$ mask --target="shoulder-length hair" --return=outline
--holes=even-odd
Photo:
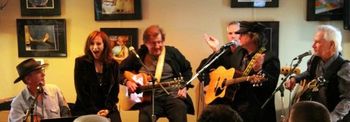
[[[97,37],[101,37],[103,41],[104,47],[101,57],[101,59],[100,60],[105,63],[107,62],[108,64],[111,60],[112,62],[112,54],[111,49],[109,45],[109,38],[105,32],[101,31],[92,31],[94,32],[90,33],[86,40],[84,52],[84,54],[88,56],[90,60],[91,59],[94,59],[92,52],[90,50],[90,45],[93,40]]]
[[[251,38],[254,43],[256,44],[258,49],[262,47],[265,47],[267,42],[267,40],[264,33],[262,32],[248,32],[248,34]]]

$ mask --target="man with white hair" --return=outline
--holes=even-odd
[[[302,80],[310,81],[314,79],[325,79],[323,80],[316,80],[316,87],[308,89],[300,98],[302,100],[310,100],[319,102],[325,105],[331,113],[331,118],[332,122],[340,121],[349,122],[350,120],[345,119],[344,116],[349,116],[350,104],[350,62],[342,57],[341,53],[342,49],[341,45],[342,37],[341,32],[336,28],[330,25],[320,25],[317,29],[317,31],[314,37],[314,41],[312,46],[314,53],[308,62],[308,66],[306,71],[301,74],[291,78],[285,83],[285,87],[290,90],[294,88],[295,83],[299,82]]]

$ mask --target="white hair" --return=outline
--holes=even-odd
[[[335,51],[341,52],[342,50],[341,44],[342,42],[342,36],[340,30],[335,27],[331,25],[320,25],[319,27],[318,25],[317,31],[324,32],[323,37],[326,41],[333,41],[335,44]]]

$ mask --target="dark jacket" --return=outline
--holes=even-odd
[[[240,83],[240,87],[237,91],[233,104],[234,105],[234,109],[238,111],[244,120],[246,122],[272,122],[276,121],[276,116],[274,98],[274,94],[272,97],[263,109],[261,109],[262,105],[266,102],[271,95],[275,89],[277,84],[280,72],[280,63],[278,58],[273,53],[268,51],[265,54],[264,62],[262,66],[262,71],[267,79],[267,80],[262,82],[262,86],[258,87],[254,87],[248,82],[244,82]],[[237,53],[247,55],[247,53],[244,49]],[[256,74],[258,73],[252,70],[248,75]],[[242,61],[243,57],[239,60]]]
[[[166,50],[165,59],[165,63],[169,64],[171,67],[173,71],[174,77],[178,77],[182,76],[184,80],[184,81],[188,81],[192,76],[192,69],[190,64],[188,60],[183,56],[179,50],[174,47],[170,46],[165,46]],[[134,55],[130,55],[129,57],[124,60],[123,61],[121,65],[121,72],[128,71],[133,71],[137,72],[141,69],[142,65],[138,60],[136,56]],[[187,95],[186,99],[183,101],[186,103],[187,107],[187,112],[190,114],[194,114],[194,110],[193,103],[189,95]],[[142,61],[144,60],[148,51],[147,47],[145,45],[141,45],[140,49],[137,52],[139,55]]]
[[[75,59],[74,79],[75,83],[75,87],[77,95],[75,106],[73,112],[76,115],[96,114],[99,110],[104,109],[108,109],[110,112],[117,111],[115,104],[118,103],[119,83],[119,75],[118,62],[112,61],[109,63],[104,63],[103,66],[102,80],[99,82],[94,63],[93,59],[89,59],[88,56],[82,56]]]

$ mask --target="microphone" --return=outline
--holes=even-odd
[[[231,46],[236,45],[234,46],[238,45],[238,42],[235,40],[233,40],[223,45],[221,48],[227,48]]]
[[[306,56],[312,55],[312,53],[310,49],[309,51],[308,51],[304,53],[299,55],[292,60],[296,60],[299,59],[299,60]]]
[[[138,55],[133,46],[131,46],[128,48],[130,52],[131,50],[132,54],[133,52],[135,56],[139,59],[140,59],[139,55]]]

